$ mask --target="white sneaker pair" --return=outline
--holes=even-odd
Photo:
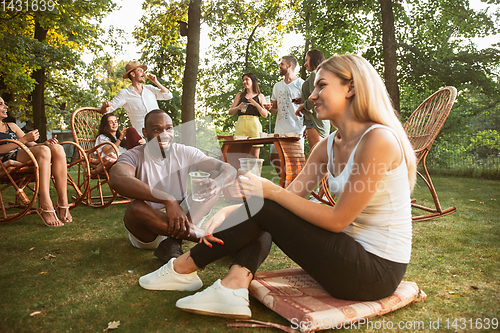
[[[244,288],[238,289],[232,289],[222,286],[220,279],[203,291],[187,297],[178,300],[176,306],[181,309],[193,313],[239,319],[247,319],[251,318],[251,311],[249,307],[249,297],[248,290]],[[174,271],[173,267],[174,257],[169,262],[161,267],[157,270],[144,276],[139,279],[139,285],[144,288],[150,290],[164,290],[195,291],[202,287],[203,284],[196,272],[188,274],[180,274]]]

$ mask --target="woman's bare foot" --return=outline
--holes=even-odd
[[[64,226],[63,222],[61,222],[58,218],[54,209],[46,209],[39,207],[36,211],[37,213],[43,221],[46,226],[51,227],[55,227]]]
[[[66,202],[66,204],[59,204],[59,202],[56,202],[54,206],[57,213],[61,222],[67,223],[69,222],[73,222],[73,219],[70,213],[69,206]]]

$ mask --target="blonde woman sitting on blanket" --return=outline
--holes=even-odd
[[[251,315],[249,304],[248,287],[257,270],[268,254],[273,242],[323,287],[332,296],[341,299],[361,301],[375,300],[390,296],[401,282],[410,259],[412,236],[411,203],[410,195],[416,176],[415,154],[392,105],[383,82],[373,67],[364,59],[355,55],[333,56],[318,66],[313,92],[309,98],[314,104],[318,119],[331,121],[338,130],[319,142],[311,153],[303,170],[285,190],[270,181],[248,173],[239,180],[247,197],[247,205],[231,206],[221,209],[207,224],[202,242],[180,257],[171,260],[158,270],[140,278],[138,283],[145,289],[180,290],[197,290],[202,284],[195,271],[229,254],[234,254],[235,259],[228,275],[203,291],[176,301],[176,306],[183,310],[200,314],[248,319]],[[334,208],[304,199],[328,172],[330,189],[339,197]],[[249,218],[241,218],[258,206],[259,201],[264,206],[259,210],[254,210]]]

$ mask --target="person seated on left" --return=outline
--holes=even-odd
[[[121,155],[110,172],[110,186],[120,194],[132,199],[124,215],[124,224],[129,233],[129,239],[135,248],[156,250],[155,255],[166,262],[182,254],[182,239],[198,242],[203,233],[199,227],[218,199],[222,188],[226,186],[236,178],[236,170],[229,164],[207,156],[197,148],[174,143],[174,130],[172,119],[163,110],[154,109],[145,116],[143,133],[149,143],[129,150]],[[194,169],[210,173],[211,177],[198,183],[201,188],[197,193],[200,197],[200,201],[194,201],[191,195],[187,197],[187,186],[188,172]]]
[[[24,144],[31,152],[34,156],[39,166],[39,208],[37,208],[37,212],[45,224],[50,227],[61,226],[68,222],[74,221],[69,211],[67,191],[67,169],[66,156],[63,147],[59,145],[56,137],[52,138],[41,144],[36,144],[35,141],[39,139],[39,134],[38,130],[31,131],[26,134],[14,123],[7,123],[2,120],[7,119],[7,111],[8,107],[2,98],[0,98],[0,139],[8,139],[17,140]],[[5,143],[0,146],[0,157],[2,162],[12,160],[24,163],[30,160],[29,155],[17,145],[13,143]],[[58,200],[53,204],[50,197],[50,184],[51,174],[54,178],[55,187],[58,195]]]
[[[128,132],[128,128],[124,128],[123,130],[119,130],[117,117],[112,114],[105,114],[101,119],[97,139],[96,137],[95,146],[97,146],[105,142],[111,142],[117,146],[119,155],[127,150],[127,145],[125,140]],[[111,146],[106,144],[98,148],[98,150],[104,162],[105,166],[109,166],[116,162],[117,158],[115,150]],[[97,159],[92,159],[91,161],[94,170],[98,170],[100,161]],[[140,145],[145,144],[145,140],[141,138],[138,142]]]

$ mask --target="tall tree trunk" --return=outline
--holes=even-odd
[[[188,38],[186,50],[186,62],[183,80],[182,111],[181,120],[184,125],[183,128],[182,141],[187,145],[195,146],[196,144],[195,108],[196,94],[196,87],[199,62],[200,26],[201,26],[201,0],[191,0],[189,5],[188,14]]]
[[[304,52],[302,58],[304,61],[307,52],[309,51],[310,43],[310,39],[307,33],[306,36],[304,48]],[[310,12],[308,8],[305,10],[307,10],[304,24],[305,24],[307,31],[310,29],[310,23],[309,25],[310,16]],[[300,77],[304,80],[306,80],[307,76],[305,66],[302,66],[300,70]]]
[[[45,80],[46,76],[44,67],[32,72],[32,78],[36,81],[36,85],[34,90],[31,95],[31,100],[33,111],[33,118],[34,128],[39,130],[40,137],[39,142],[45,142],[47,139],[47,121],[45,113],[45,102],[44,98],[45,86]],[[38,19],[36,19],[35,24],[34,38],[38,41],[43,42],[46,38],[47,34],[47,30],[45,29],[39,24]],[[38,55],[41,57],[44,55]]]
[[[400,113],[400,101],[397,71],[397,56],[396,52],[397,48],[395,36],[394,16],[392,6],[392,0],[380,0],[382,19],[382,42],[383,46],[384,72],[385,84],[393,103],[393,105],[397,112]]]
[[[310,43],[310,39],[308,38],[306,38],[304,48],[303,58],[301,59],[305,59],[305,57],[308,51],[309,51]],[[305,66],[302,66],[300,70],[300,77],[304,80],[306,80],[307,76],[307,72],[306,71]]]

